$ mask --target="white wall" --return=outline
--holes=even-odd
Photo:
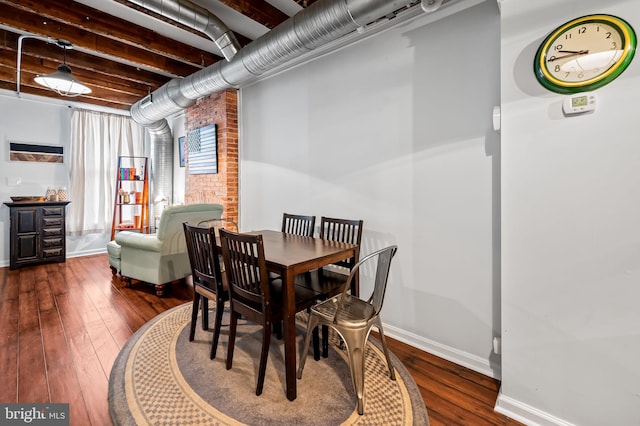
[[[184,203],[185,197],[185,182],[186,174],[185,176],[186,167],[180,167],[179,145],[178,138],[183,136],[186,137],[185,126],[185,113],[180,113],[168,119],[173,135],[174,146],[173,161],[174,166],[173,169],[173,204],[180,204]]]
[[[426,15],[410,23],[241,90],[240,103],[240,224],[242,229],[278,229],[283,212],[364,219],[364,254],[390,244],[398,244],[383,314],[387,333],[487,374],[497,374],[492,352],[492,337],[499,332],[499,136],[491,130],[492,107],[499,103],[499,18],[497,5],[490,1],[425,26],[430,17]],[[469,43],[468,34],[473,34],[474,43]]]
[[[0,94],[0,139],[2,146],[0,153],[0,202],[10,202],[10,196],[21,196],[44,195],[49,185],[57,189],[63,187],[70,188],[70,171],[71,107],[87,108],[88,105],[75,102],[60,102],[25,94],[18,98],[15,93],[2,90]],[[62,146],[64,150],[64,163],[50,163],[15,161],[9,161],[9,141],[17,141],[36,144]],[[81,236],[66,236],[67,257],[77,256],[105,252],[110,232],[100,234],[93,234]],[[0,208],[0,267],[9,265],[10,254],[9,241],[9,208],[1,203]],[[112,113],[123,113],[110,109],[100,109]],[[18,185],[12,185],[18,177],[22,182]],[[73,199],[67,208],[67,212],[73,208]]]
[[[25,99],[18,99],[14,94],[0,95],[0,139],[2,143],[0,154],[0,198],[1,202],[10,202],[10,196],[44,196],[49,185],[55,188],[65,187],[69,188],[69,159],[70,125],[71,109],[65,106],[53,105]],[[14,161],[9,161],[9,145],[10,141],[15,141],[34,144],[63,146],[65,163],[49,163]],[[3,203],[0,207],[0,266],[8,266],[10,257],[9,248],[9,209]],[[22,182],[18,185],[14,185],[17,179]]]
[[[627,426],[640,424],[640,246],[640,138],[638,134],[638,98],[640,94],[640,58],[635,58],[628,69],[615,81],[597,91],[599,105],[595,113],[577,117],[564,117],[561,112],[562,96],[548,91],[538,84],[532,72],[533,59],[537,48],[545,36],[565,21],[591,13],[609,13],[626,19],[636,30],[640,30],[640,3],[635,0],[569,0],[562,2],[551,0],[504,0],[501,7],[502,22],[502,302],[503,355],[500,409],[540,424],[610,425]]]

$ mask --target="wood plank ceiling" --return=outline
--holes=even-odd
[[[89,1],[51,0],[0,0],[0,89],[16,92],[18,41],[20,35],[27,34],[72,42],[73,50],[66,50],[66,61],[75,77],[92,89],[92,93],[72,99],[75,101],[124,110],[174,77],[183,77],[223,59],[215,47],[207,50],[197,46],[204,43],[190,43],[173,38],[104,11],[110,9],[100,6],[101,10],[85,5]],[[64,98],[53,91],[41,87],[33,81],[37,75],[53,73],[64,60],[65,51],[52,43],[33,38],[24,38],[22,42],[20,81],[20,92],[53,98]],[[265,0],[218,0],[219,6],[230,8],[230,13],[239,15],[239,21],[262,26],[266,32],[290,17]],[[191,38],[209,39],[205,35],[156,14],[125,0],[103,0],[94,3],[102,5],[117,3],[126,6],[126,17],[143,14],[151,22],[163,21],[177,27]],[[246,35],[252,33],[240,24],[233,26],[225,22],[233,30],[242,47],[253,40]],[[293,4],[293,10],[308,6],[316,0],[283,0]]]

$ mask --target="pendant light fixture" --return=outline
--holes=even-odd
[[[35,78],[35,82],[54,91],[63,96],[69,97],[73,97],[86,94],[91,93],[91,89],[73,77],[71,70],[66,64],[66,51],[73,48],[70,42],[58,39],[53,42],[64,50],[64,59],[63,64],[59,65],[57,71],[51,74],[44,75],[40,75]]]

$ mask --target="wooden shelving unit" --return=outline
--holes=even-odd
[[[111,233],[111,240],[113,240],[117,232],[123,230],[135,231],[143,233],[149,233],[149,162],[147,157],[122,156],[118,158],[117,180],[114,201],[114,209]]]

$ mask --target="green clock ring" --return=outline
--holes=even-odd
[[[595,90],[611,82],[625,70],[632,60],[636,49],[637,39],[633,28],[624,20],[614,16],[602,14],[597,14],[580,17],[563,24],[546,37],[538,49],[534,61],[534,72],[537,79],[544,87],[556,93],[569,94]]]

